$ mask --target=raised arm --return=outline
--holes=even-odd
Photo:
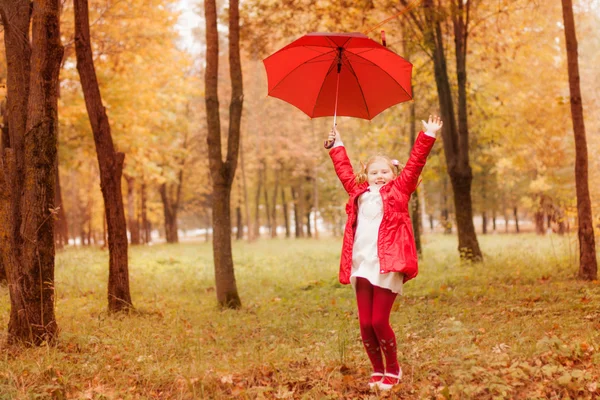
[[[345,190],[350,194],[352,190],[356,187],[355,175],[350,161],[338,131],[333,127],[329,135],[328,141],[334,140],[334,144],[329,153],[332,160],[337,175],[343,185]]]
[[[436,132],[444,125],[439,117],[430,115],[428,122],[422,121],[424,126],[424,131],[420,132],[411,151],[408,161],[399,176],[393,183],[399,186],[400,190],[404,191],[405,193],[410,194],[415,191],[418,183],[418,179],[427,160],[427,158],[435,142]]]

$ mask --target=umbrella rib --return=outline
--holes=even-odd
[[[278,83],[268,92],[269,95],[290,75],[305,64],[311,63],[316,58],[333,53],[333,49],[322,53],[318,53],[319,54],[314,57],[309,59],[299,64],[291,70],[285,75],[279,79]],[[303,47],[315,52],[317,51],[311,48],[315,46],[296,46],[299,47]],[[330,60],[324,60],[321,62],[330,62]],[[322,61],[317,61],[320,62]]]
[[[380,68],[383,72],[391,78],[404,92],[408,97],[412,99],[412,95],[410,95],[402,85],[398,83],[398,81],[393,77],[384,69]],[[378,65],[356,53],[350,53],[360,58],[369,64],[373,65],[377,67]]]
[[[324,85],[327,77],[336,65],[337,64],[331,63],[329,68],[326,74],[325,73],[325,78],[323,79],[320,87],[315,100],[310,116],[312,119],[318,102],[318,100],[323,90]]]
[[[325,36],[325,39],[332,43],[332,44],[336,49],[337,51],[337,48],[341,47],[345,49],[346,49],[345,45],[353,39],[353,37],[348,37],[345,42],[341,45],[336,44],[329,36]]]
[[[349,62],[345,62],[346,66],[350,68],[349,69],[352,74],[356,79],[358,83],[358,77]],[[366,103],[365,98],[363,91],[359,84],[360,92],[362,95],[363,101],[367,109],[367,113],[369,112],[369,108]],[[326,79],[323,79],[321,86],[317,95],[317,100],[320,96],[323,91],[323,87]],[[325,38],[338,47],[336,47],[336,50],[341,47],[342,47],[343,51],[349,51],[345,47],[341,46],[337,46],[334,41],[327,37]],[[332,63],[329,67],[329,69],[325,75],[325,78],[330,74],[332,69],[333,69],[334,65],[338,65]],[[315,109],[318,103],[315,99],[315,104],[313,107],[311,114],[311,119],[313,114],[315,116]],[[353,39],[349,38],[344,42],[344,46]],[[342,63],[345,61],[342,57]],[[346,61],[348,58],[346,55]],[[336,96],[340,94],[336,93]]]
[[[370,118],[370,112],[369,107],[366,100],[362,86],[360,83],[358,76],[355,72],[347,56],[346,57],[347,65],[349,70],[351,73],[355,78],[359,88],[367,114]]]
[[[355,78],[358,84],[359,79],[348,59],[346,55],[346,60],[342,59],[342,61],[349,71]],[[365,98],[364,93],[360,84],[358,86],[368,115],[370,116],[369,108]],[[322,93],[325,82],[324,78],[318,93],[317,98],[318,99]],[[332,70],[336,64],[331,64],[330,68],[325,76],[327,77]],[[316,100],[311,113],[313,116],[317,105],[317,101]],[[373,64],[372,61],[368,63]],[[346,51],[348,50],[343,49]]]

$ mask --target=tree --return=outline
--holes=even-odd
[[[446,53],[440,18],[434,14],[433,0],[425,0],[426,14],[426,20],[433,29],[425,29],[424,36],[433,56],[436,83],[438,91],[441,113],[444,120],[444,127],[442,131],[442,137],[444,141],[444,153],[454,196],[454,200],[456,219],[456,226],[458,233],[458,246],[461,256],[469,259],[480,260],[482,256],[473,221],[473,210],[471,196],[471,185],[473,181],[473,175],[469,161],[469,129],[467,121],[467,44],[471,2],[452,1],[451,12],[454,35],[458,97],[457,106],[457,115],[454,114],[454,107],[446,63]]]
[[[207,139],[210,171],[212,179],[213,199],[212,208],[213,250],[217,299],[220,306],[228,308],[240,308],[241,304],[236,285],[231,244],[231,190],[237,165],[240,139],[241,120],[243,105],[243,87],[239,41],[239,0],[229,0],[229,61],[231,84],[231,103],[230,101],[226,161],[222,159],[220,118],[218,92],[218,63],[219,51],[216,0],[205,0],[206,42],[205,99],[208,135]]]
[[[87,110],[92,128],[100,172],[101,188],[104,202],[108,232],[109,263],[108,308],[111,313],[126,310],[132,307],[131,297],[129,287],[128,262],[128,248],[124,210],[122,196],[121,181],[124,158],[124,154],[115,151],[112,139],[109,122],[101,96],[95,71],[90,40],[88,0],[74,0],[75,29],[75,43],[77,62],[77,69],[79,73]]]
[[[425,0],[423,4],[424,14],[420,18],[416,12],[410,14],[415,26],[421,33],[434,64],[435,78],[439,99],[440,110],[444,124],[442,134],[446,164],[453,190],[458,238],[458,248],[462,258],[477,260],[483,259],[474,228],[471,193],[471,186],[473,177],[469,159],[469,137],[467,101],[467,71],[466,67],[468,30],[470,20],[471,2],[456,1],[452,0],[447,16],[451,17],[455,50],[457,86],[457,103],[453,99],[447,64],[446,39],[441,22],[446,18],[445,10],[439,10],[434,5],[433,0]],[[400,0],[405,7],[409,6],[406,0]],[[455,103],[458,107],[455,115]]]
[[[588,183],[588,165],[587,146],[580,83],[578,56],[578,48],[572,2],[571,0],[562,0],[562,6],[567,55],[571,111],[575,143],[575,174],[577,201],[578,233],[580,256],[579,278],[586,280],[597,280],[597,264],[591,205]]]
[[[178,230],[178,211],[180,206],[185,164],[185,159],[186,155],[184,154],[178,164],[178,170],[176,174],[175,182],[170,182],[167,180],[160,185],[159,191],[163,205],[163,211],[165,223],[165,234],[167,243],[179,243]],[[187,135],[185,133],[183,143],[183,150],[186,150],[187,142]]]
[[[69,236],[67,219],[63,202],[62,193],[60,183],[60,177],[58,163],[58,158],[54,168],[55,178],[55,198],[54,203],[57,210],[54,233],[55,239],[55,243],[58,248],[62,248],[68,244]]]
[[[3,2],[0,6],[0,12],[5,33],[5,44],[8,68],[8,118],[9,128],[7,141],[3,140],[0,161],[0,246],[2,261],[7,273],[11,306],[8,334],[8,343],[23,343],[29,345],[53,342],[58,330],[54,312],[54,260],[55,252],[53,232],[54,198],[54,170],[56,158],[57,100],[57,84],[63,49],[60,39],[60,0],[41,0],[33,3],[26,1]]]

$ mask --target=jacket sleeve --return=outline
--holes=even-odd
[[[427,158],[435,142],[435,138],[430,136],[426,135],[421,131],[418,136],[412,149],[408,160],[400,175],[394,181],[394,185],[398,186],[400,190],[410,195],[415,191],[418,183],[418,179],[427,160]]]
[[[338,146],[340,147],[335,147],[330,150],[329,154],[333,162],[334,167],[337,175],[343,185],[345,190],[350,194],[356,187],[355,176],[351,163],[347,155],[346,150],[344,146]]]

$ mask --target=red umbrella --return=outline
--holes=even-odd
[[[370,120],[386,109],[396,104],[412,99],[411,80],[412,64],[382,45],[359,33],[310,33],[300,38],[263,60],[268,78],[268,94],[292,104],[312,118],[327,116],[334,116],[334,126],[336,115],[356,117]]]

